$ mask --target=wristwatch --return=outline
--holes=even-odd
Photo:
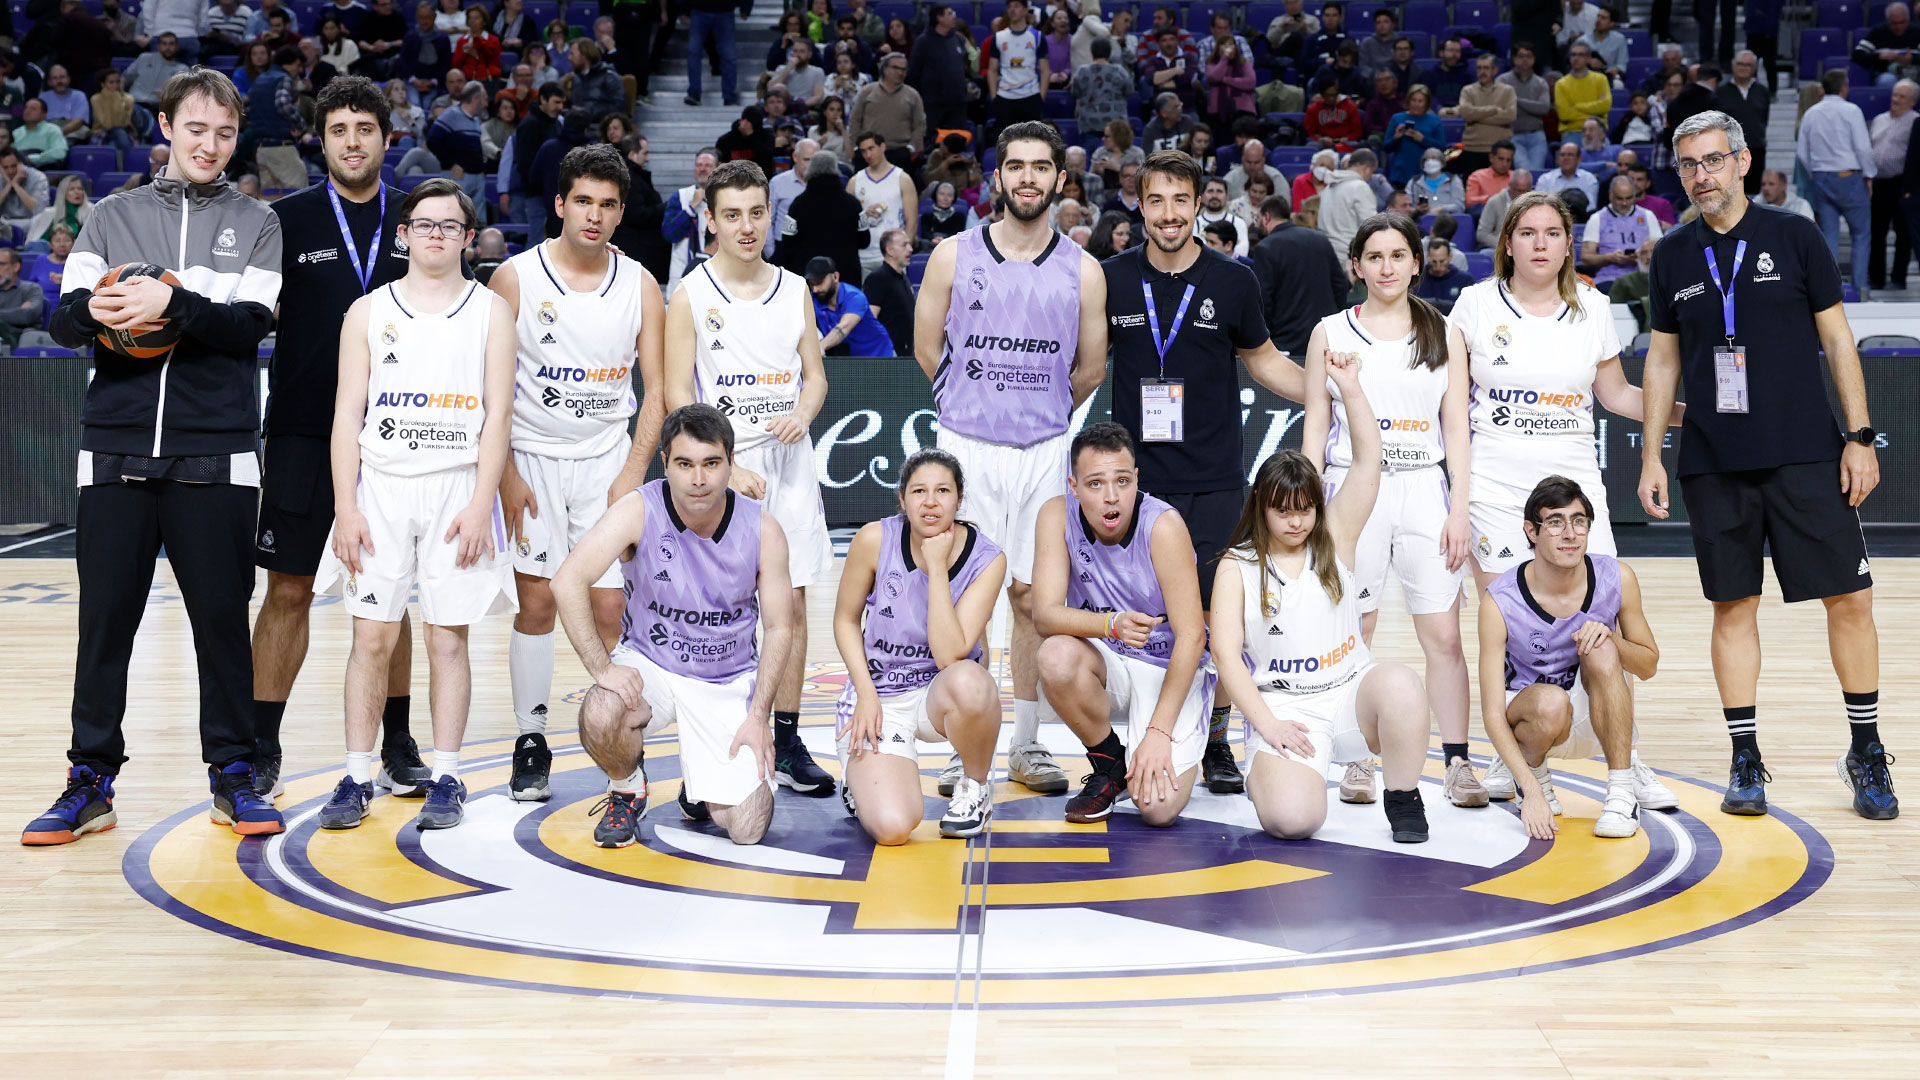
[[[1855,442],[1868,446],[1874,446],[1878,434],[1875,429],[1869,426],[1863,426],[1856,431],[1848,433],[1844,436],[1845,441]]]

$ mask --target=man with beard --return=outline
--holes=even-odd
[[[283,233],[282,301],[270,370],[256,563],[268,571],[267,590],[252,638],[257,791],[270,797],[282,791],[280,729],[290,691],[306,657],[314,580],[334,516],[329,447],[337,379],[340,329],[347,309],[356,299],[405,275],[409,254],[397,235],[402,197],[381,183],[383,152],[390,129],[390,105],[378,86],[362,76],[336,77],[315,102],[328,179],[272,203]],[[420,797],[430,776],[409,732],[411,628],[402,626],[390,659],[378,782],[403,797]]]
[[[1198,560],[1202,606],[1211,599],[1216,556],[1228,541],[1245,501],[1239,380],[1233,361],[1237,355],[1254,379],[1274,393],[1298,402],[1304,395],[1304,370],[1274,347],[1264,316],[1259,283],[1248,267],[1194,242],[1195,223],[1205,182],[1191,157],[1176,150],[1150,154],[1139,178],[1146,243],[1103,262],[1113,349],[1113,416],[1136,441],[1140,488],[1177,511],[1189,530]],[[1226,740],[1229,703],[1223,696],[1214,700],[1200,777],[1215,794],[1243,791],[1243,781]]]
[[[1228,210],[1228,192],[1226,180],[1216,177],[1209,177],[1204,180],[1198,211],[1195,216],[1195,230],[1202,231],[1217,223],[1221,223],[1232,229],[1235,237],[1231,254],[1236,257],[1247,255],[1249,248],[1249,238],[1246,223]]]
[[[926,266],[915,317],[915,355],[932,384],[939,424],[938,445],[958,458],[970,479],[960,512],[1008,555],[1013,615],[1011,654],[1015,717],[1009,747],[1009,777],[1040,794],[1063,794],[1069,778],[1038,739],[1038,637],[1032,622],[1031,589],[1037,517],[1044,503],[1065,491],[1072,413],[1105,379],[1106,285],[1095,259],[1052,229],[1047,213],[1064,180],[1065,143],[1051,124],[1031,121],[1010,125],[999,135],[995,175],[1006,212],[1003,219],[940,241]],[[951,794],[962,776],[957,754],[939,781],[942,794]]]

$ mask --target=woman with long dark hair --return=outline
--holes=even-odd
[[[1002,714],[998,683],[983,665],[981,637],[1006,575],[1006,557],[994,542],[957,516],[964,488],[961,464],[947,451],[930,448],[917,451],[903,464],[897,494],[901,513],[861,527],[849,547],[834,608],[834,637],[849,675],[836,711],[836,738],[844,775],[843,801],[877,844],[903,845],[923,818],[918,742],[951,742],[964,770],[939,827],[943,836],[962,838],[983,832],[992,811],[991,770]]]
[[[1132,246],[1132,218],[1120,211],[1107,211],[1101,215],[1094,225],[1086,250],[1097,259],[1103,260]]]
[[[1308,343],[1306,416],[1302,430],[1302,452],[1321,466],[1329,492],[1339,489],[1355,460],[1355,431],[1339,386],[1324,374],[1328,354],[1358,356],[1361,384],[1380,423],[1384,470],[1376,503],[1359,538],[1353,569],[1361,590],[1358,599],[1363,639],[1371,643],[1390,570],[1399,583],[1426,661],[1425,682],[1441,734],[1446,765],[1445,794],[1457,806],[1485,807],[1490,799],[1467,758],[1469,687],[1459,624],[1460,596],[1470,544],[1468,516],[1469,437],[1467,413],[1469,383],[1464,342],[1438,309],[1413,293],[1422,268],[1420,233],[1410,218],[1387,212],[1364,221],[1348,248],[1353,275],[1367,287],[1363,303],[1323,318]],[[1374,797],[1372,760],[1350,763],[1340,791],[1345,802],[1371,802]]]
[[[1239,706],[1246,719],[1247,790],[1264,831],[1280,839],[1299,840],[1313,837],[1327,816],[1326,771],[1330,762],[1384,758],[1386,816],[1395,842],[1424,842],[1429,832],[1418,783],[1426,757],[1429,727],[1426,693],[1417,674],[1400,663],[1374,663],[1362,636],[1354,564],[1359,537],[1372,510],[1381,478],[1380,426],[1360,384],[1360,360],[1349,352],[1325,355],[1323,368],[1342,396],[1353,431],[1353,463],[1340,489],[1328,499],[1317,464],[1299,451],[1283,451],[1263,461],[1215,579],[1209,618],[1211,647],[1223,692]]]

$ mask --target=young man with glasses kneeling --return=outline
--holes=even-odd
[[[1501,574],[1489,586],[1479,609],[1481,695],[1484,727],[1500,759],[1488,772],[1487,785],[1495,798],[1522,797],[1521,818],[1531,839],[1552,840],[1561,810],[1546,763],[1547,757],[1582,758],[1603,754],[1608,762],[1608,792],[1593,831],[1599,837],[1626,838],[1637,834],[1639,810],[1676,807],[1678,801],[1634,750],[1633,698],[1626,675],[1651,679],[1660,655],[1643,610],[1638,580],[1631,568],[1609,556],[1587,553],[1594,506],[1576,482],[1557,475],[1540,480],[1526,502],[1523,526],[1533,557]]]

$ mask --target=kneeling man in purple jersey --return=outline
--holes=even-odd
[[[1139,491],[1134,442],[1122,425],[1105,421],[1087,426],[1071,442],[1069,492],[1044,504],[1037,519],[1033,590],[1035,627],[1045,638],[1038,653],[1040,688],[1061,718],[1085,745],[1092,770],[1083,789],[1065,808],[1066,821],[1090,822],[1106,818],[1121,794],[1130,794],[1145,823],[1171,826],[1189,799],[1206,744],[1214,678],[1205,672],[1207,635],[1192,538],[1180,514],[1163,501]]]
[[[730,489],[734,434],[729,420],[711,405],[693,404],[674,410],[660,429],[665,475],[616,501],[570,553],[551,585],[562,626],[594,682],[581,706],[579,724],[582,745],[611,779],[604,814],[595,831],[595,842],[610,849],[632,845],[647,799],[643,741],[649,729],[678,721],[681,773],[680,805],[688,820],[715,822],[738,844],[758,843],[773,815],[771,699],[795,639],[798,614],[792,602],[784,532],[758,502]],[[610,656],[596,629],[589,588],[618,559],[627,595],[621,638]],[[756,624],[764,630],[762,649],[755,650]]]
[[[1633,698],[1625,675],[1651,679],[1660,655],[1644,613],[1637,578],[1631,568],[1611,557],[1586,551],[1594,506],[1576,482],[1556,474],[1538,482],[1524,507],[1523,526],[1533,557],[1492,580],[1479,607],[1480,676],[1484,726],[1499,758],[1487,775],[1487,786],[1494,799],[1522,798],[1522,819],[1531,838],[1552,839],[1560,809],[1545,758],[1584,758],[1603,753],[1608,763],[1608,794],[1593,831],[1600,837],[1624,838],[1636,835],[1640,809],[1672,809],[1679,801],[1634,751]]]

